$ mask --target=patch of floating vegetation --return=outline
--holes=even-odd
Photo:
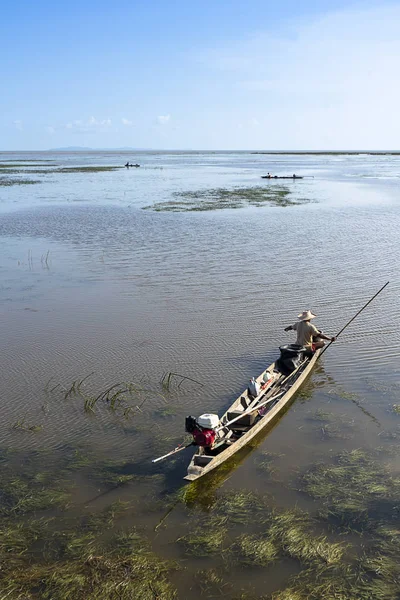
[[[7,159],[5,160],[0,160],[0,166],[5,163],[15,164],[15,163],[19,164],[24,163],[22,164],[29,163],[52,163],[56,162],[52,159]]]
[[[41,183],[41,181],[39,180],[35,180],[23,178],[22,178],[0,177],[0,187],[9,187],[17,185],[29,185]]]
[[[400,405],[398,404],[393,404],[392,407],[392,412],[394,412],[396,414],[400,415]]]
[[[30,168],[33,166],[38,166],[36,165],[21,163],[12,163],[14,164],[8,163],[0,163],[0,170],[3,172],[8,172],[9,169],[11,171],[9,172],[13,172],[17,169],[22,168]]]
[[[65,173],[90,173],[114,171],[124,167],[118,166],[72,166],[70,167],[63,167],[55,170],[54,172]]]
[[[293,200],[288,197],[292,192],[285,186],[269,186],[265,187],[233,188],[231,189],[220,188],[195,191],[175,192],[173,196],[184,199],[157,203],[142,208],[146,210],[177,212],[209,211],[213,210],[242,208],[248,206],[259,206],[270,205],[283,207],[303,204],[310,201],[305,199],[301,199]]]
[[[0,597],[12,600],[97,600],[101,599],[144,600],[172,600],[176,598],[176,592],[168,578],[170,572],[177,569],[177,564],[162,559],[152,552],[148,543],[135,528],[121,530],[117,526],[118,520],[133,512],[130,503],[115,502],[102,511],[95,513],[84,507],[69,513],[64,512],[71,500],[72,482],[65,479],[72,454],[61,452],[59,464],[48,464],[48,460],[54,459],[54,453],[36,452],[26,454],[16,451],[4,451],[0,452],[0,473],[2,484],[0,495],[0,512],[1,516],[0,533]],[[81,454],[72,469],[93,466],[87,454],[83,463]],[[56,508],[63,511],[55,515]],[[50,509],[53,516],[47,516]]]

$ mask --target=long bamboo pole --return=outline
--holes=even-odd
[[[385,289],[389,283],[389,280],[363,307],[362,307],[354,316],[353,316],[339,332],[335,337],[338,338],[342,332],[346,329],[367,306]],[[333,342],[331,341],[327,346],[323,348],[317,359],[317,361],[330,346]]]

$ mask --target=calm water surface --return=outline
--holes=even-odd
[[[0,424],[1,447],[59,450],[82,443],[100,460],[106,457],[125,463],[127,473],[161,476],[148,482],[120,487],[92,503],[95,511],[118,499],[137,501],[138,509],[130,524],[142,526],[158,554],[178,559],[186,569],[175,578],[180,598],[210,597],[193,585],[193,574],[202,569],[221,566],[224,559],[188,557],[177,540],[197,521],[200,512],[223,493],[245,490],[271,494],[273,504],[287,509],[297,505],[312,513],[318,507],[295,489],[296,473],[319,461],[328,461],[342,449],[374,449],[391,443],[389,434],[399,430],[400,418],[391,408],[400,401],[399,267],[400,251],[400,156],[343,155],[253,155],[249,153],[146,153],[132,155],[118,153],[0,154],[2,163],[34,161],[14,177],[25,177],[30,169],[40,184],[0,187],[0,307],[2,318],[1,355],[2,418]],[[315,323],[333,336],[388,279],[390,284],[328,351],[290,410],[253,451],[246,450],[239,465],[215,482],[204,482],[206,501],[191,508],[179,503],[155,533],[154,529],[171,504],[170,496],[179,490],[191,455],[187,450],[171,462],[152,466],[151,459],[170,450],[184,438],[184,415],[211,411],[221,413],[256,374],[277,356],[278,346],[294,340],[283,328],[309,307],[319,316]],[[304,174],[307,179],[284,182],[294,200],[308,200],[300,205],[284,207],[267,206],[199,212],[157,212],[143,208],[171,200],[175,192],[196,192],[206,189],[282,185],[259,178],[268,171],[278,174]],[[131,401],[142,408],[128,418],[99,402],[93,415],[86,412],[81,396],[67,393],[73,382],[90,375],[82,385],[85,394],[94,396],[118,382],[134,382],[145,391]],[[267,569],[225,568],[224,577],[244,590],[266,594],[285,586],[294,566],[283,563]],[[52,173],[59,166],[122,165],[128,160],[142,164],[140,169],[87,173]],[[74,490],[74,503],[83,503],[104,490],[83,479]],[[263,452],[275,453],[279,477],[269,478],[256,467]],[[313,417],[319,409],[332,414],[341,435],[329,436]],[[196,381],[174,379],[168,391],[159,382],[165,372],[178,373]],[[391,452],[389,466],[393,473],[399,473],[399,453]],[[42,426],[36,433],[13,427],[17,423]]]

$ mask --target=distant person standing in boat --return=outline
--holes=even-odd
[[[284,329],[286,331],[294,330],[297,334],[296,344],[303,346],[314,351],[319,348],[321,348],[325,345],[323,340],[327,340],[332,342],[336,341],[336,337],[330,337],[326,336],[313,325],[310,321],[316,317],[310,310],[304,311],[298,316],[298,321],[293,325],[289,326]]]

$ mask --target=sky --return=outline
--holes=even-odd
[[[35,1],[3,4],[0,25],[0,150],[44,150],[61,147],[181,149],[206,150],[400,150],[400,2],[327,0],[229,0],[203,0],[199,3],[188,0],[137,0],[115,3],[103,0]]]

